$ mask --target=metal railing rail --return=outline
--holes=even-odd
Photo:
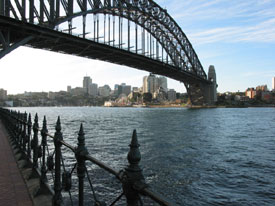
[[[111,205],[115,205],[116,202],[120,200],[122,196],[125,196],[127,201],[127,206],[133,206],[144,205],[140,196],[146,196],[160,205],[165,206],[170,206],[175,204],[170,203],[164,199],[158,194],[151,190],[146,183],[139,164],[141,158],[136,130],[134,130],[127,158],[129,163],[127,167],[120,171],[117,171],[104,163],[89,155],[89,153],[85,145],[85,136],[82,123],[78,135],[78,145],[75,147],[67,143],[63,139],[63,135],[61,131],[61,125],[60,118],[58,117],[55,128],[55,135],[48,134],[46,117],[44,116],[42,129],[39,126],[37,113],[35,116],[33,125],[31,119],[31,114],[22,113],[3,108],[0,108],[0,117],[3,121],[11,136],[17,143],[18,147],[33,164],[33,169],[38,170],[41,175],[40,178],[40,184],[48,185],[47,175],[49,171],[54,172],[53,198],[52,203],[56,206],[63,204],[62,190],[69,192],[70,198],[72,204],[71,192],[70,194],[71,184],[71,175],[74,169],[77,168],[78,184],[78,205],[83,206],[84,204],[84,178],[86,174],[94,196],[96,206],[102,206],[107,204],[98,200],[94,191],[86,166],[86,161],[89,161],[116,177],[121,182],[123,191],[115,200]],[[76,163],[71,172],[65,170],[64,160],[63,159],[61,149],[63,145],[75,154]],[[47,138],[51,138],[54,142],[54,152],[50,155],[48,147]],[[41,145],[39,145],[38,137],[39,131],[41,135]],[[39,169],[38,162],[39,158],[41,163]],[[63,165],[63,172],[61,175],[61,168]],[[55,155],[55,161],[53,158]]]

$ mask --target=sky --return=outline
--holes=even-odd
[[[249,87],[254,87],[267,84],[270,90],[272,79],[275,75],[275,0],[159,0],[155,0],[161,7],[166,8],[168,12],[175,20],[185,33],[192,44],[207,74],[209,65],[214,65],[216,70],[218,86],[218,92],[228,92],[244,91]],[[66,90],[68,85],[75,87],[82,86],[82,80],[85,75],[91,76],[92,80],[100,86],[107,84],[113,88],[114,84],[118,84],[125,83],[133,86],[142,87],[142,77],[150,73],[127,67],[89,59],[24,47],[20,47],[4,57],[0,61],[0,87],[8,91],[8,94],[15,94],[27,91],[37,92],[44,91],[44,92]],[[179,92],[186,92],[183,84],[174,80],[168,79],[168,88],[172,88]]]

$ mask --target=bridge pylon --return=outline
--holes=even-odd
[[[191,106],[214,106],[217,101],[217,86],[218,88],[217,82],[215,69],[216,68],[212,65],[209,66],[208,75],[208,79],[210,83],[206,84],[202,82],[195,83],[191,84],[185,84],[189,98]]]

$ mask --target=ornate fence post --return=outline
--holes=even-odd
[[[23,132],[22,136],[23,140],[23,151],[26,152],[27,137],[27,114],[25,111],[23,121]]]
[[[139,146],[137,137],[136,130],[134,130],[133,133],[129,151],[127,157],[129,164],[125,169],[124,175],[123,186],[123,190],[127,200],[127,205],[130,206],[136,206],[140,205],[139,203],[141,200],[139,193],[141,190],[147,187],[145,180],[142,173],[142,169],[139,167],[139,163],[141,159],[141,155],[139,150]]]
[[[18,147],[17,142],[18,128],[18,124],[17,115],[16,111],[11,111],[11,117],[10,119],[13,124],[12,128],[11,126],[12,131],[10,132],[12,132],[13,140],[16,144]]]
[[[16,143],[17,127],[17,122],[14,115],[14,112],[11,110],[10,109],[7,115],[8,115],[7,119],[8,117],[8,126],[9,124],[8,128],[10,133],[12,137],[13,142]]]
[[[41,176],[41,181],[45,183],[46,181],[47,183],[47,179],[46,172],[47,172],[46,168],[45,157],[46,153],[47,139],[47,135],[48,131],[47,126],[46,116],[44,116],[43,122],[43,126],[41,131],[42,141],[43,152],[42,153],[42,159]]]
[[[37,168],[38,166],[38,132],[39,126],[38,121],[38,117],[37,113],[36,113],[33,126],[33,168]]]
[[[59,116],[55,127],[56,131],[54,136],[55,154],[55,174],[54,185],[54,189],[55,193],[53,199],[53,205],[57,206],[62,205],[63,201],[62,198],[61,189],[62,191],[61,178],[61,147],[62,145],[60,141],[64,140],[63,139],[63,136],[61,132],[61,127],[60,118]]]
[[[88,152],[85,146],[85,134],[83,130],[83,127],[82,122],[80,128],[78,135],[78,145],[76,149],[75,155],[77,160],[77,173],[79,181],[79,199],[78,197],[79,202],[79,206],[83,206],[84,204],[84,186],[85,168],[85,156],[88,155]]]
[[[17,116],[18,128],[17,132],[18,130],[17,136],[17,140],[19,148],[21,149],[21,145],[22,147],[21,142],[21,137],[22,129],[21,118],[21,114],[18,110]]]
[[[27,150],[27,155],[30,160],[31,158],[31,134],[32,126],[31,115],[29,112],[27,127],[28,127],[27,130],[28,130],[27,133],[27,145],[28,143]]]
[[[20,144],[22,152],[24,149],[24,143],[23,145],[24,141],[24,114],[22,113],[20,113],[20,122],[21,128],[20,126],[21,130],[20,128],[21,132],[19,133],[21,133],[20,138]]]

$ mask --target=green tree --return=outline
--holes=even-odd
[[[144,93],[143,96],[143,101],[147,103],[151,102],[152,100],[152,94],[150,93]]]

